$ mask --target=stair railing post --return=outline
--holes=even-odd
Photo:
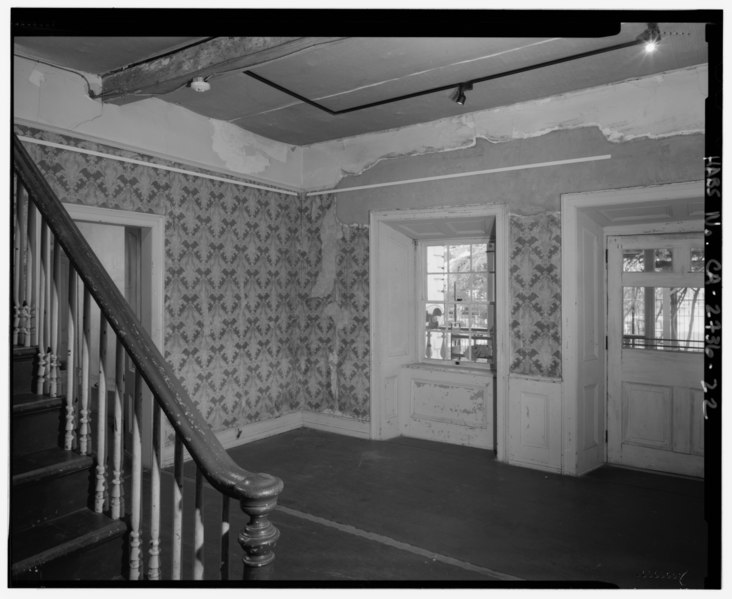
[[[99,353],[99,369],[97,427],[96,472],[95,501],[95,512],[103,513],[106,501],[107,486],[106,482],[107,448],[106,432],[107,428],[107,364],[107,322],[105,316],[101,313],[100,318]]]
[[[46,292],[46,275],[49,265],[46,259],[48,247],[48,228],[43,218],[41,222],[39,263],[40,263],[39,274],[39,278],[37,283],[38,295],[37,321],[38,361],[36,387],[36,394],[40,395],[44,394],[46,378],[46,354],[45,350],[46,336],[46,320],[45,316],[48,299]]]
[[[69,450],[73,448],[75,433],[75,411],[76,389],[75,381],[76,357],[76,332],[77,314],[76,309],[77,299],[77,276],[74,267],[69,265],[69,275],[67,329],[67,370],[66,399],[65,404],[66,412],[64,449]]]
[[[239,534],[238,541],[244,551],[243,562],[243,580],[270,580],[274,574],[274,549],[281,532],[269,521],[268,516],[275,508],[277,501],[277,497],[269,497],[260,499],[241,499],[240,504],[242,511],[248,515],[250,519],[248,523]]]
[[[48,367],[49,369],[49,395],[52,397],[58,397],[58,344],[59,322],[59,294],[60,246],[54,238],[53,247],[50,295],[51,302],[50,305],[50,330]]]

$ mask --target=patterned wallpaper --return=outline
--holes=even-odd
[[[303,205],[303,241],[301,248],[303,269],[301,282],[300,319],[303,324],[300,341],[301,361],[301,404],[305,410],[345,416],[361,420],[369,419],[369,264],[369,227],[337,224],[340,229],[335,247],[321,247],[321,227],[327,212],[333,209],[335,200],[333,196],[318,196]],[[311,297],[322,264],[324,252],[335,252],[335,276],[332,288],[324,297]]]
[[[297,342],[300,325],[296,313],[300,297],[300,199],[270,191],[243,187],[184,174],[179,174],[49,147],[27,144],[28,150],[62,201],[166,215],[165,265],[165,355],[214,431],[270,418],[300,409],[299,350]],[[45,132],[18,127],[18,133],[70,145],[147,160],[144,156]]]
[[[321,230],[326,214],[334,207],[335,195],[301,199],[271,191],[249,188],[58,149],[27,144],[29,151],[62,201],[166,215],[165,354],[214,430],[230,428],[300,410],[328,413],[361,420],[369,420],[369,227],[340,224],[335,247],[321,247]],[[559,213],[510,217],[511,373],[542,377],[561,377],[561,308]],[[51,133],[16,126],[17,133],[149,161],[147,156]],[[310,297],[324,260],[324,252],[335,252],[335,277],[331,290],[319,297]]]
[[[510,215],[510,262],[511,330],[510,335],[511,355],[510,372],[517,374],[555,378],[561,377],[561,285],[560,272],[561,260],[560,213],[546,213],[530,216]]]

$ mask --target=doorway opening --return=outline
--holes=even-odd
[[[562,373],[562,473],[580,475],[608,463],[623,464],[617,458],[616,446],[628,445],[673,445],[673,418],[666,418],[676,410],[676,422],[687,407],[693,411],[694,391],[678,384],[678,391],[652,389],[649,382],[632,379],[623,384],[622,363],[631,364],[633,351],[648,351],[632,347],[623,355],[622,278],[622,254],[614,253],[615,267],[609,264],[611,245],[628,236],[672,236],[679,233],[698,234],[703,231],[704,201],[703,181],[658,186],[566,195],[562,198],[562,311]],[[645,461],[645,467],[671,473],[675,468],[669,461]],[[655,363],[660,359],[673,360],[672,352],[667,351],[662,355],[658,352],[649,368],[655,370],[674,367]],[[688,451],[694,443],[680,443],[677,439],[676,446]],[[659,313],[661,332],[663,332],[663,315]],[[662,298],[654,310],[665,305]],[[696,381],[703,379],[701,369]],[[672,288],[680,288],[676,280]],[[690,265],[691,253],[685,262]]]
[[[164,348],[164,216],[72,204],[63,204],[121,292],[162,354]],[[124,372],[125,376],[125,435],[131,435],[131,414],[134,392],[135,369],[134,365],[125,352]],[[142,395],[143,399],[143,464],[149,466],[151,436],[144,430],[152,424],[153,397],[143,381]],[[93,386],[98,383],[99,371],[98,362],[99,350],[99,309],[94,305],[91,312],[91,339],[90,356],[97,362],[90,365]],[[115,337],[110,333],[107,340],[107,356],[115,356]],[[114,369],[108,369],[107,389],[114,389]]]

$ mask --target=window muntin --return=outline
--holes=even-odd
[[[458,241],[460,242],[424,242],[424,273],[422,311],[425,320],[424,339],[424,359],[460,364],[479,364],[492,367],[494,356],[495,298],[494,245],[485,240]]]

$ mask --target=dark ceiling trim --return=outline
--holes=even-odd
[[[250,70],[242,71],[248,76],[331,115],[336,116],[417,97],[457,88],[461,86],[468,86],[500,78],[516,75],[550,66],[636,46],[645,43],[646,39],[642,35],[634,40],[539,63],[518,68],[487,76],[428,89],[351,107],[339,110],[333,110],[292,90],[259,75]]]

